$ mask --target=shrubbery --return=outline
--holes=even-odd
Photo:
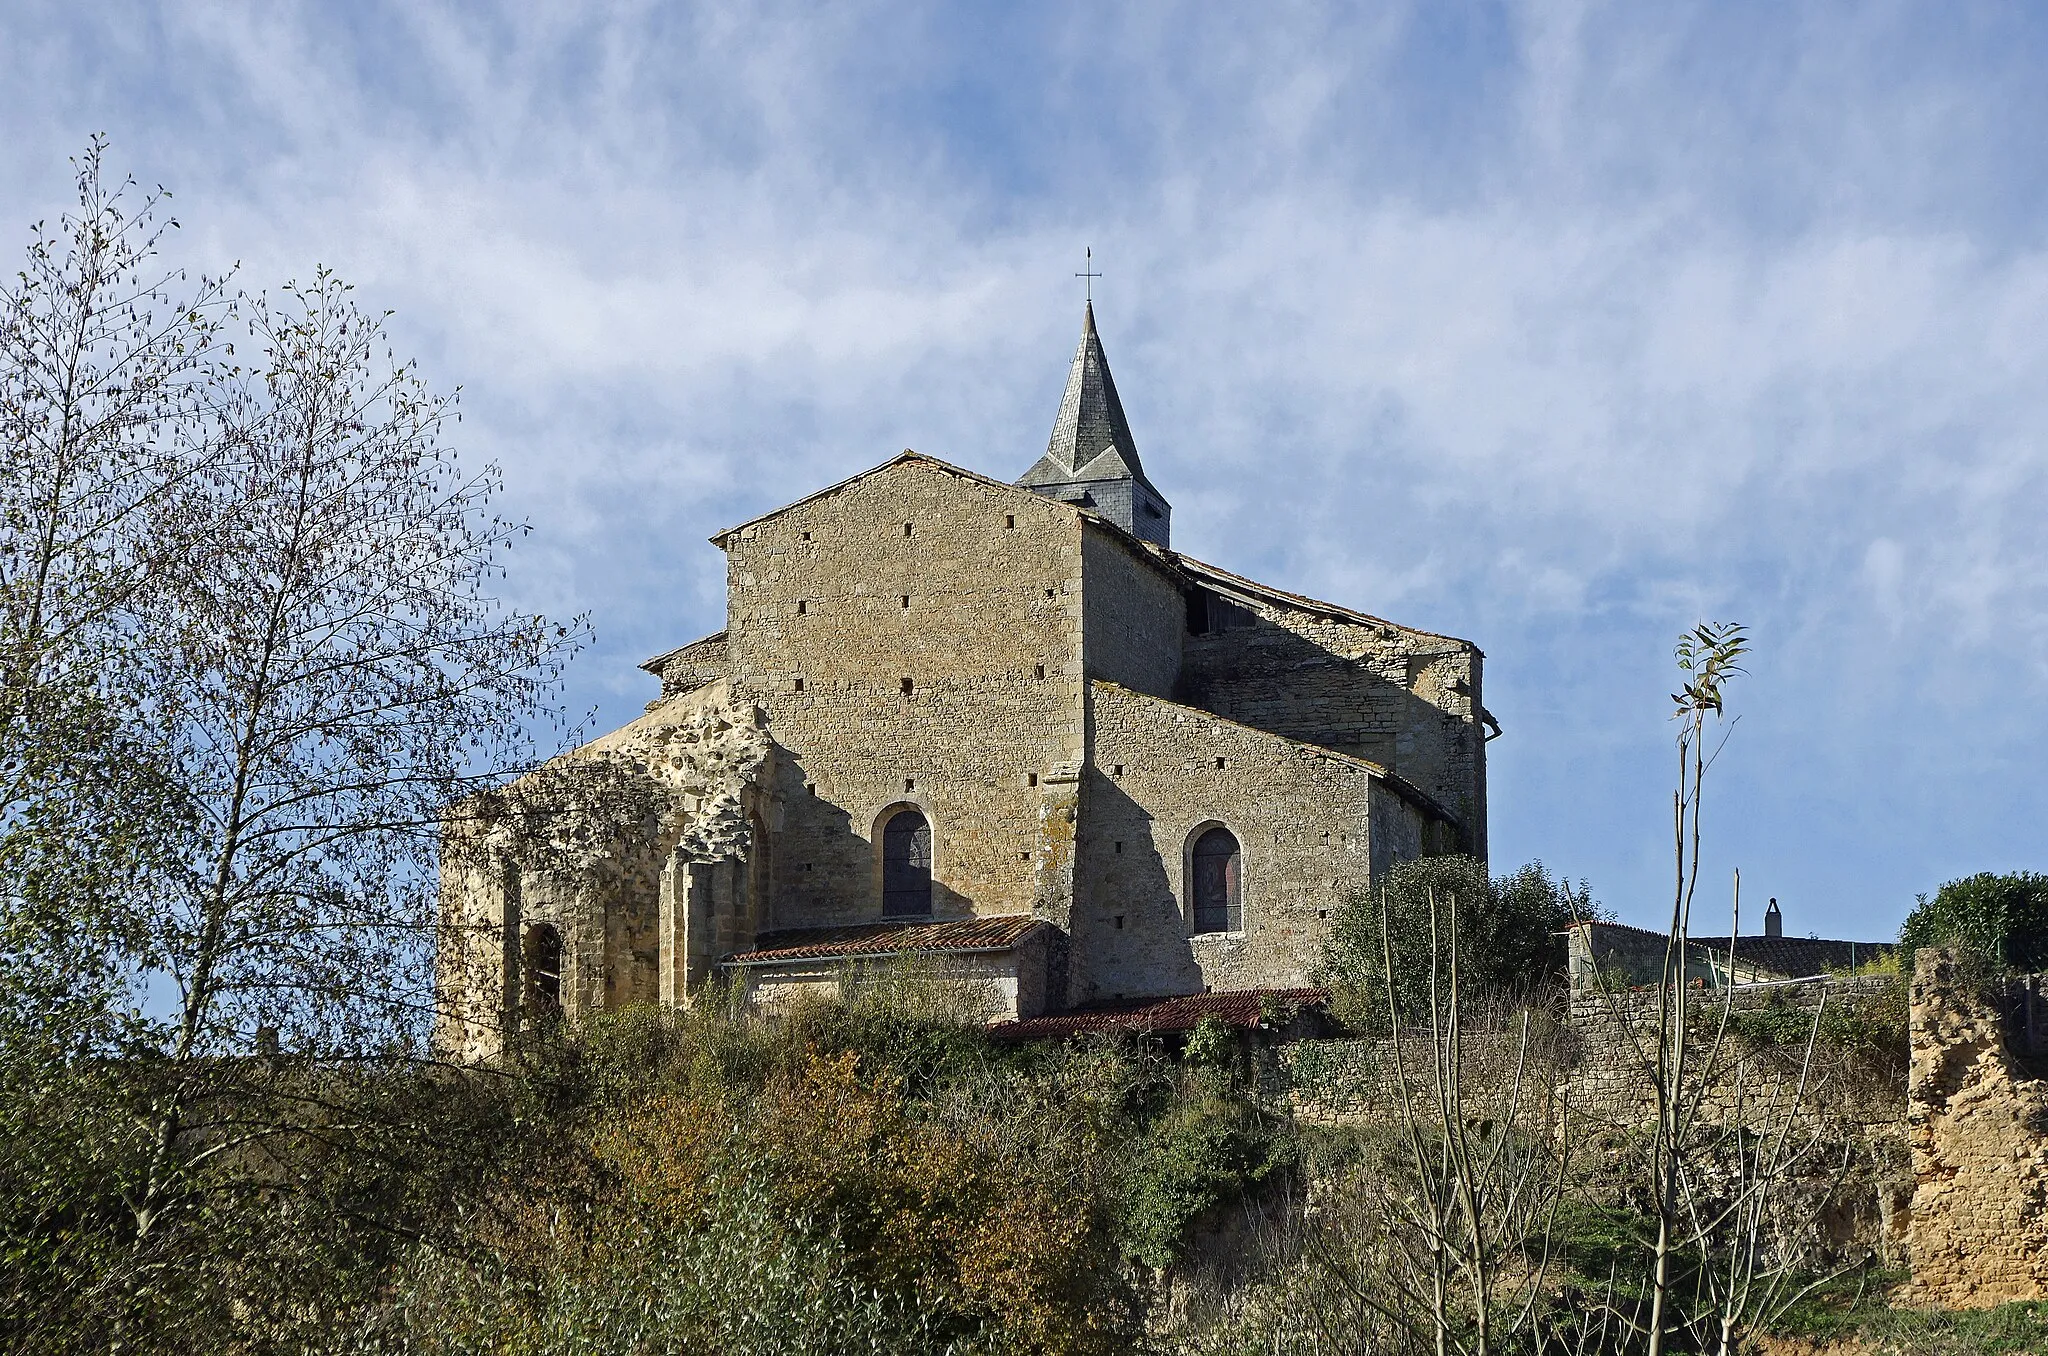
[[[1444,856],[1400,862],[1389,871],[1378,893],[1349,898],[1333,920],[1322,964],[1323,979],[1334,989],[1332,1009],[1347,1025],[1364,1032],[1382,1031],[1389,1023],[1387,1004],[1390,991],[1404,1022],[1428,1020],[1433,970],[1447,992],[1451,939],[1455,932],[1458,979],[1468,999],[1523,995],[1562,976],[1566,959],[1563,933],[1572,921],[1597,915],[1587,887],[1553,877],[1539,861],[1497,878],[1489,877],[1485,864],[1466,856]],[[1391,984],[1385,959],[1392,952]],[[1436,956],[1445,957],[1445,965],[1432,966]]]
[[[144,1248],[128,1232],[109,1158],[148,1153],[123,1116],[146,1073],[102,1066],[103,1095],[45,1103],[53,1119],[12,1142],[0,1164],[9,1277],[0,1348],[463,1352],[1115,1352],[1142,1335],[1146,1269],[1176,1262],[1199,1223],[1288,1168],[1290,1131],[1247,1098],[1230,1067],[1177,1064],[1155,1046],[1121,1038],[1009,1047],[987,1039],[974,992],[900,974],[837,1003],[812,1003],[779,1018],[732,1012],[714,998],[686,1014],[635,1009],[532,1037],[492,1068],[277,1066],[277,1095],[321,1102],[330,1128],[320,1136],[253,1148],[273,1186],[164,1223]]]
[[[1979,873],[1943,884],[1931,901],[1923,894],[1901,928],[1900,945],[1908,952],[1921,947],[1960,945],[2020,971],[2048,970],[2048,875],[2024,871],[2009,874]]]

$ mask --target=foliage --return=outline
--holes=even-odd
[[[51,1059],[108,1051],[134,1032],[126,998],[150,959],[139,911],[125,906],[136,881],[165,866],[171,840],[188,819],[174,775],[154,753],[156,731],[139,687],[149,661],[134,635],[137,610],[159,595],[166,574],[204,539],[187,507],[223,439],[212,396],[232,371],[223,332],[233,310],[222,281],[164,271],[155,264],[167,194],[107,181],[97,138],[74,164],[76,204],[54,227],[35,225],[22,268],[0,292],[0,1049]]]
[[[1908,1356],[2019,1356],[2048,1350],[2048,1302],[2012,1303],[1985,1309],[1946,1310],[1893,1307],[1886,1298],[1909,1278],[1902,1272],[1873,1270],[1848,1273],[1818,1287],[1768,1328],[1775,1335],[1833,1344],[1861,1343],[1861,1348]]]
[[[1728,1034],[1752,1050],[1799,1054],[1811,1040],[1820,1051],[1846,1057],[1901,1088],[1910,1057],[1909,986],[1905,977],[1893,971],[1890,982],[1879,991],[1858,993],[1854,999],[1832,998],[1817,1009],[1782,1001],[1731,1010],[1727,1023]]]
[[[1446,952],[1454,924],[1460,985],[1475,1003],[1513,997],[1561,977],[1565,964],[1564,930],[1575,920],[1598,915],[1587,886],[1553,877],[1541,862],[1531,862],[1506,875],[1489,879],[1484,864],[1465,856],[1443,856],[1396,863],[1375,895],[1356,895],[1341,906],[1332,922],[1321,974],[1333,988],[1332,1013],[1356,1031],[1375,1032],[1387,1029],[1389,991],[1403,1022],[1415,1022],[1430,1010],[1431,955]],[[1393,962],[1391,987],[1386,983],[1388,950]]]
[[[1219,1095],[1200,1094],[1174,1107],[1147,1131],[1123,1200],[1121,1230],[1125,1252],[1148,1265],[1164,1269],[1180,1257],[1193,1226],[1207,1214],[1232,1201],[1291,1161],[1286,1146],[1254,1111]]]
[[[415,1094],[428,1067],[406,1058],[432,1022],[437,836],[446,804],[534,758],[528,727],[547,718],[562,664],[581,632],[510,611],[494,597],[504,548],[521,529],[490,515],[496,472],[466,473],[441,440],[454,406],[390,353],[381,315],[363,312],[331,273],[269,299],[157,269],[164,197],[107,181],[100,141],[77,163],[77,207],[50,230],[34,228],[25,266],[0,298],[0,1040],[0,1247],[10,1259],[8,1330],[138,1346],[233,1311],[258,1321],[269,1294],[250,1269],[340,1276],[384,1253],[387,1195],[371,1165],[441,1151],[431,1144],[443,1099]]]
[[[2048,875],[2024,871],[2006,874],[1980,873],[1944,883],[1931,901],[1923,894],[1903,925],[1899,945],[1908,953],[1920,947],[1956,945],[1978,952],[2018,971],[2048,970]]]
[[[1183,1058],[1186,1063],[1200,1067],[1226,1067],[1235,1061],[1239,1047],[1238,1037],[1230,1025],[1214,1014],[1207,1014],[1199,1019],[1187,1038],[1183,1051]]]

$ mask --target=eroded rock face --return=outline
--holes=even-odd
[[[664,843],[672,841],[686,858],[707,862],[750,853],[751,831],[744,793],[759,782],[772,750],[759,708],[734,700],[727,689],[718,701],[694,706],[676,722],[639,721],[618,732],[616,745],[607,740],[601,754],[630,775],[642,777],[662,791],[657,838]]]
[[[1918,953],[1912,990],[1912,1060],[1908,1117],[1915,1181],[1906,1243],[1917,1300],[1952,1307],[1985,1307],[2015,1301],[2048,1298],[2048,1081],[2031,1077],[2010,1050],[2001,1016],[1950,950],[1929,948]]]
[[[760,786],[773,750],[759,708],[736,699],[722,682],[690,698],[668,702],[641,719],[534,772],[503,792],[504,807],[491,832],[492,854],[516,868],[571,879],[602,872],[626,840],[636,840],[659,857],[678,849],[686,860],[708,861],[747,856],[752,849],[748,793]]]

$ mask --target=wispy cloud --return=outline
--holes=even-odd
[[[1639,917],[1659,892],[1668,640],[1701,614],[1748,620],[1761,646],[1729,756],[1715,851],[1787,903],[1795,930],[1884,933],[1918,892],[1961,870],[2040,864],[2034,755],[2048,733],[2048,504],[2048,262],[2042,30],[2027,17],[1931,6],[1310,6],[1240,15],[1210,7],[700,6],[65,6],[18,0],[0,16],[0,196],[19,223],[60,205],[64,156],[101,128],[139,173],[177,188],[192,260],[271,283],[330,262],[385,306],[433,375],[465,387],[466,449],[502,461],[538,532],[515,580],[533,602],[596,613],[603,645],[579,673],[579,693],[623,717],[646,693],[631,661],[717,624],[724,576],[708,532],[912,445],[998,475],[1019,473],[1042,444],[1078,320],[1068,277],[1085,242],[1107,266],[1099,312],[1148,468],[1175,503],[1178,539],[1203,557],[1482,642],[1490,654],[1488,700],[1510,731],[1493,749],[1496,852],[1549,858]]]

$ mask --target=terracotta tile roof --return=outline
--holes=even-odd
[[[1213,1016],[1234,1027],[1256,1028],[1269,1005],[1277,1004],[1295,1008],[1321,1007],[1329,998],[1327,990],[1312,988],[1287,989],[1261,989],[1128,1000],[1098,1004],[1021,1021],[1000,1022],[990,1027],[990,1035],[1004,1039],[1031,1039],[1120,1030],[1157,1033],[1189,1031],[1204,1017]]]
[[[754,949],[725,957],[725,964],[747,966],[858,956],[876,957],[911,953],[991,952],[1011,949],[1036,928],[1048,925],[1029,914],[912,923],[892,922],[783,930],[760,935]]]

